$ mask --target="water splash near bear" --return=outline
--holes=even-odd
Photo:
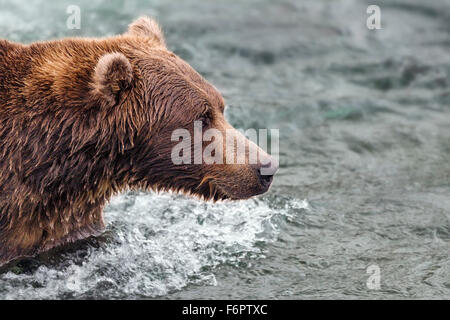
[[[217,286],[216,271],[220,266],[243,267],[265,257],[264,244],[275,241],[279,232],[280,221],[293,219],[304,210],[310,210],[307,201],[283,200],[278,204],[268,204],[264,198],[238,202],[206,203],[183,196],[171,194],[137,193],[133,192],[115,197],[105,209],[107,228],[103,242],[97,246],[85,245],[80,249],[64,253],[59,262],[41,265],[31,273],[23,273],[10,271],[0,276],[0,298],[5,299],[62,298],[149,298],[167,295],[189,285]]]

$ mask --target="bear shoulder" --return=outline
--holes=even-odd
[[[4,59],[9,50],[10,48],[11,50],[11,45],[9,41],[2,39],[0,39],[0,59]]]
[[[4,39],[0,39],[0,56],[3,55],[5,55],[12,50],[16,50],[21,48],[23,45],[9,41]]]
[[[11,60],[16,60],[17,56],[21,54],[22,50],[25,46],[21,44],[12,42],[9,41],[4,39],[0,39],[0,68],[2,69],[7,68],[9,64],[10,65],[17,63],[17,61],[12,62],[11,64]]]
[[[0,51],[6,50],[10,45],[8,40],[2,39],[0,39]]]

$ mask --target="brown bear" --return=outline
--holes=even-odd
[[[170,153],[176,142],[170,138],[174,130],[183,128],[194,134],[194,122],[199,120],[205,128],[214,128],[222,132],[233,129],[224,118],[224,100],[217,90],[181,59],[167,49],[161,29],[154,20],[144,17],[133,23],[125,34],[105,39],[74,38],[23,45],[0,39],[0,265],[21,257],[32,256],[62,244],[99,234],[104,228],[102,208],[113,195],[130,189],[149,190],[171,190],[199,196],[207,200],[244,199],[266,192],[279,165],[261,150],[256,165],[248,162],[248,151],[259,147],[246,140],[246,163],[186,164],[174,164]],[[222,154],[237,153],[235,146],[222,144]],[[272,170],[263,176],[260,168],[269,164]],[[238,139],[245,139],[243,135],[237,134]]]

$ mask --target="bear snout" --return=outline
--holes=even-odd
[[[245,145],[245,149],[240,150],[233,145],[227,145],[224,151],[231,159],[236,161],[241,152],[241,163],[231,162],[226,161],[223,166],[213,164],[212,168],[216,175],[215,183],[224,194],[226,199],[237,200],[246,199],[266,193],[270,188],[273,182],[274,176],[279,169],[279,162],[277,158],[268,154],[261,148],[251,140],[247,139],[241,134],[235,131],[237,141]]]
[[[264,164],[260,163],[259,163],[255,165],[251,165],[261,184],[266,190],[267,191],[271,185],[273,180],[274,175],[276,174],[279,169],[279,165],[278,160],[272,157],[269,157],[265,162],[264,160]]]

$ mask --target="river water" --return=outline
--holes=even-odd
[[[75,244],[60,251],[25,261],[0,273],[0,299],[111,299],[115,298],[186,299],[232,298],[237,299],[359,299],[450,298],[450,1],[395,0],[387,1],[336,0],[276,1],[272,0],[156,1],[86,1],[0,1],[0,37],[25,43],[70,36],[106,36],[122,33],[133,19],[144,14],[156,17],[164,28],[169,48],[186,60],[222,92],[228,104],[226,116],[238,128],[274,128],[280,130],[280,171],[269,194],[252,200],[217,204],[205,203],[179,195],[134,192],[114,198],[106,209],[107,230],[102,236]],[[81,30],[70,30],[66,27],[67,5],[78,5],[81,10]],[[381,9],[381,31],[366,28],[367,7],[376,3]]]

